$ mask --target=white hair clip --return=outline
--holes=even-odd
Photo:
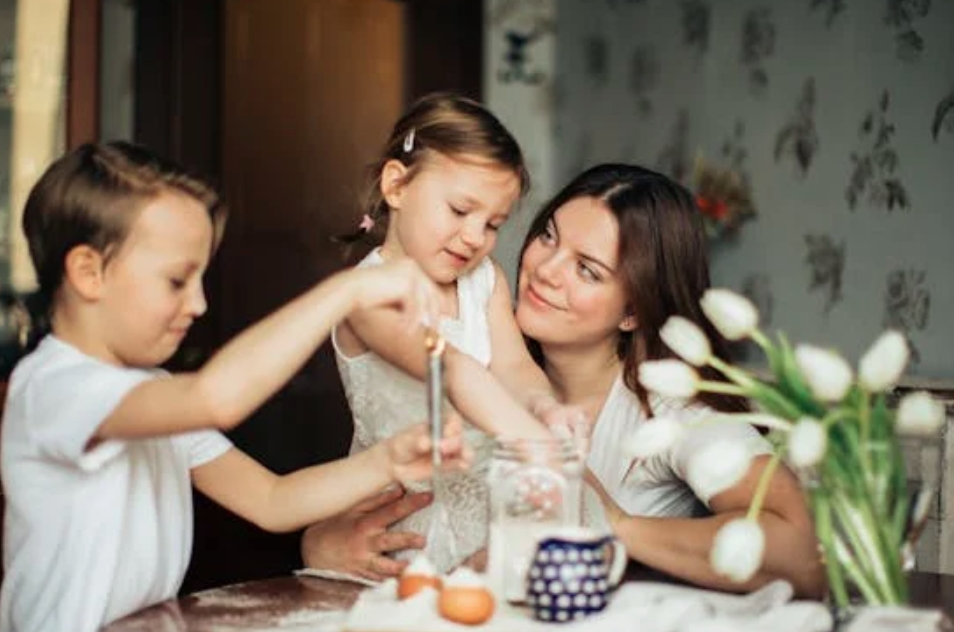
[[[405,153],[409,153],[414,150],[415,130],[413,127],[407,134],[404,139],[403,144],[403,150]]]

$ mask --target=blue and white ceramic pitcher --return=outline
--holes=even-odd
[[[606,606],[609,592],[621,581],[627,562],[627,555],[624,546],[615,537],[584,528],[562,529],[539,541],[527,574],[527,604],[533,608],[535,618],[539,620],[561,622],[575,620],[603,610]]]

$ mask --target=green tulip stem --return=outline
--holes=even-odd
[[[713,354],[708,360],[708,364],[719,371],[734,382],[747,389],[751,389],[754,385],[755,380],[751,375],[744,371],[725,362]]]
[[[821,422],[825,428],[827,430],[837,423],[843,420],[851,419],[852,415],[851,411],[843,409],[835,409],[821,420]]]
[[[819,489],[813,491],[810,495],[814,508],[817,538],[820,544],[824,556],[826,573],[830,590],[837,606],[846,608],[849,604],[849,598],[841,563],[837,559],[834,543],[835,536],[832,524],[831,505],[826,491]]]
[[[750,335],[751,339],[755,342],[768,354],[770,350],[774,349],[771,343],[767,337],[757,328],[752,331]]]
[[[888,543],[884,542],[883,534],[879,529],[879,520],[872,512],[870,504],[862,498],[851,499],[841,493],[834,496],[833,507],[841,525],[845,536],[849,539],[865,570],[860,573],[865,576],[868,587],[879,595],[878,600],[869,603],[892,604],[902,603],[904,596],[904,576],[891,571],[896,565],[895,551],[887,550]],[[852,579],[857,581],[853,573]]]
[[[856,561],[847,547],[841,539],[836,537],[833,545],[836,556],[835,562],[841,565],[844,571],[848,574],[863,596],[868,605],[882,605],[885,603],[877,590],[871,583],[869,579],[857,566]]]
[[[800,416],[800,410],[787,398],[772,387],[757,380],[748,373],[727,363],[715,356],[711,356],[707,363],[744,389],[741,394],[760,401],[770,402],[774,408],[773,412],[790,419],[795,419]]]
[[[866,446],[870,445],[871,424],[870,405],[869,396],[867,392],[861,391],[859,398],[858,415],[860,431],[860,446]],[[867,449],[861,449],[861,458],[865,476],[866,483],[870,488],[873,483],[872,476],[873,472],[870,454]]]
[[[752,520],[757,516],[760,511],[772,477],[781,459],[781,451],[776,451],[772,456],[761,475],[756,489],[746,515],[747,519]]]
[[[725,423],[742,423],[765,428],[787,432],[791,430],[794,425],[790,422],[778,417],[757,413],[719,413],[705,420],[710,422]]]
[[[746,396],[747,392],[745,389],[735,384],[717,381],[706,380],[698,382],[698,390],[707,392],[733,395],[740,396]]]

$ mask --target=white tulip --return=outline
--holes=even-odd
[[[684,433],[683,424],[670,418],[661,417],[642,422],[629,439],[626,452],[633,458],[638,459],[651,457],[669,451],[680,439]]]
[[[788,453],[791,464],[796,467],[809,467],[818,463],[824,455],[827,447],[827,431],[823,424],[816,419],[808,417],[802,417],[795,423],[788,437]]]
[[[753,454],[745,443],[737,441],[717,440],[705,446],[692,455],[687,465],[686,480],[697,496],[706,502],[714,496],[732,487],[740,481],[749,469]]]
[[[662,395],[682,399],[688,399],[695,395],[698,389],[699,376],[693,368],[678,360],[669,359],[643,362],[639,365],[639,381],[648,390]]]
[[[761,565],[765,546],[765,537],[761,527],[756,521],[746,518],[739,518],[730,521],[723,525],[716,534],[710,554],[710,564],[716,572],[738,583],[745,582],[753,577]]]
[[[695,366],[702,366],[707,363],[711,355],[711,348],[707,337],[700,327],[686,318],[679,316],[670,316],[660,331],[660,336],[664,343],[682,359]]]
[[[739,340],[751,335],[758,325],[759,315],[757,310],[753,303],[743,296],[726,289],[708,289],[700,300],[700,306],[707,317],[721,334],[728,340]]]
[[[899,332],[895,330],[889,330],[882,333],[860,360],[858,373],[860,385],[870,392],[882,392],[894,387],[901,375],[908,361],[910,352],[905,337]]]
[[[852,369],[842,357],[833,351],[809,345],[799,345],[795,350],[795,360],[798,367],[815,397],[824,402],[836,402],[841,400],[847,393],[853,381]]]
[[[897,413],[897,427],[898,431],[905,434],[920,435],[930,435],[939,431],[946,419],[945,405],[935,399],[928,393],[924,391],[918,391],[906,395],[900,400]]]

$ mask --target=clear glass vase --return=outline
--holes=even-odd
[[[829,435],[829,447],[822,462],[809,472],[800,472],[812,507],[816,529],[825,564],[828,583],[828,597],[836,622],[850,619],[854,608],[863,605],[899,605],[908,603],[908,572],[916,567],[916,547],[925,527],[936,512],[943,446],[942,437],[898,436],[892,433],[882,437],[840,437],[837,431]]]

